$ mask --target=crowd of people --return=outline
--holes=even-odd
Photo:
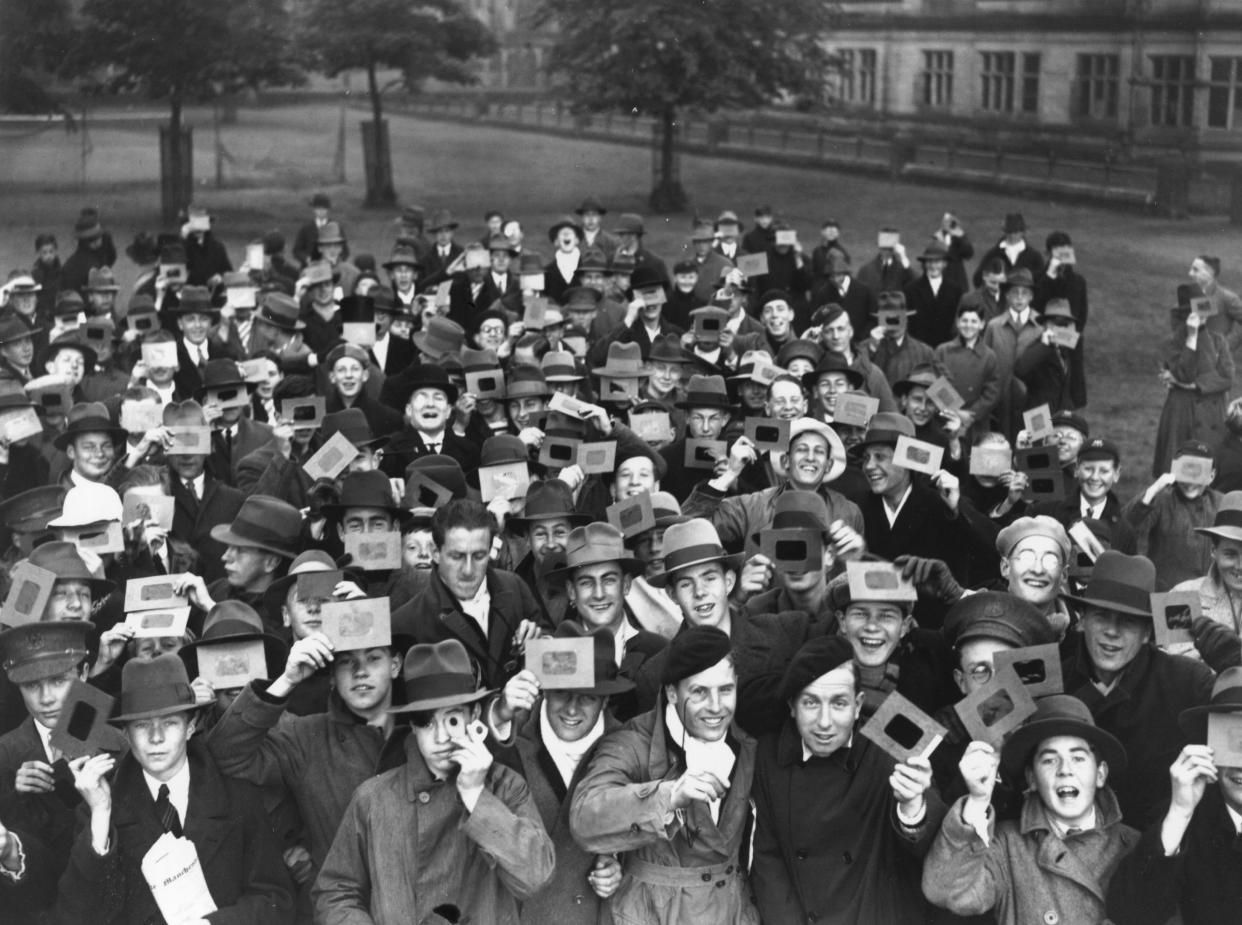
[[[1242,300],[1219,284],[1219,259],[1200,255],[1171,302],[1160,379],[1167,390],[1148,487],[1130,499],[1117,496],[1123,455],[1088,407],[1088,288],[1068,232],[1050,229],[1039,248],[1020,213],[1007,214],[982,256],[952,213],[911,254],[897,228],[876,229],[876,253],[855,265],[839,223],[825,220],[813,250],[766,205],[746,230],[733,210],[696,223],[672,265],[644,245],[644,220],[589,197],[548,229],[546,250],[497,210],[475,239],[446,211],[403,210],[386,256],[354,252],[326,194],[315,194],[288,256],[279,230],[230,255],[208,210],[192,205],[177,232],[135,235],[124,251],[137,281],[121,291],[114,238],[96,209],[83,209],[63,263],[55,234],[38,235],[32,267],[9,272],[0,293],[0,919],[16,923],[652,923],[1091,923],[1224,925],[1242,905],[1242,405],[1233,400]]]

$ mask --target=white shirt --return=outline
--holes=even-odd
[[[473,599],[459,601],[463,611],[477,622],[481,628],[485,637],[488,636],[491,600],[485,579]]]
[[[1026,244],[1024,240],[1013,245],[1006,243],[1001,245],[1011,265],[1015,264],[1019,255],[1026,249]]]
[[[42,744],[44,752],[47,757],[49,764],[54,764],[57,759],[61,756],[58,751],[54,749],[50,742],[51,729],[43,725],[36,719],[32,718],[34,727]]]
[[[839,285],[839,294],[843,297],[848,293],[852,280],[848,275],[843,277]]]
[[[386,364],[387,354],[390,343],[390,335],[386,333],[382,338],[378,338],[371,348],[372,353],[376,361],[377,366],[382,370]]]
[[[899,500],[894,508],[890,508],[887,498],[883,499],[883,509],[890,527],[893,526],[903,507],[910,495],[912,490],[912,483],[907,488]]]
[[[927,281],[934,295],[938,295],[939,290],[943,283],[943,276],[933,278],[928,275]]]
[[[602,737],[604,729],[604,711],[600,711],[594,726],[583,738],[571,743],[566,742],[559,738],[548,719],[546,697],[540,706],[541,714],[540,730],[542,743],[553,761],[565,785],[569,785],[577,768],[587,751]]]
[[[1083,519],[1100,519],[1107,500],[1107,498],[1095,504],[1091,504],[1084,497],[1080,496],[1080,514]]]
[[[720,245],[720,252],[725,256],[731,259],[735,258],[738,248],[737,240],[729,240],[721,239],[719,243]]]
[[[186,487],[192,491],[196,499],[201,501],[203,497],[205,488],[205,475],[201,473],[194,479]]]
[[[1228,813],[1236,832],[1242,835],[1242,814],[1240,814],[1227,804],[1226,805],[1226,809]]]
[[[1009,311],[1010,318],[1013,323],[1020,327],[1024,326],[1028,323],[1030,316],[1030,309],[1029,307],[1019,312],[1014,312],[1011,308]]]
[[[143,776],[153,800],[158,799],[158,794],[160,787],[166,785],[169,790],[169,801],[178,813],[180,823],[184,827],[187,818],[190,778],[189,763],[186,759],[177,773],[169,780],[165,782],[159,781],[143,771]]]
[[[614,633],[614,643],[615,651],[614,658],[617,665],[620,666],[624,656],[626,643],[631,638],[637,635],[638,631],[623,616],[618,627]]]
[[[744,312],[739,310],[736,315],[730,317],[725,323],[725,328],[735,334],[737,333],[744,318]]]
[[[569,252],[565,252],[558,250],[555,254],[555,262],[562,277],[566,280],[572,280],[577,269],[580,257],[579,251],[576,248]]]
[[[183,341],[192,362],[196,364],[204,364],[209,360],[207,343],[205,340],[200,344],[194,344],[188,341]]]
[[[508,282],[508,276],[503,274],[492,273],[493,281],[498,290],[502,293],[506,293]]]
[[[442,429],[438,434],[431,434],[419,431],[420,435],[425,447],[433,454],[439,454],[442,450],[446,434],[445,430]]]
[[[164,388],[148,382],[148,386],[159,395],[161,404],[171,404],[173,401],[173,396],[175,389],[175,383],[171,383]]]

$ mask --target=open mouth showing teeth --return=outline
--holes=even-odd
[[[1079,794],[1079,790],[1074,787],[1058,787],[1055,791],[1056,796],[1061,799],[1075,799]]]

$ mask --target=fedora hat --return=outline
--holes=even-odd
[[[605,365],[591,370],[593,376],[616,379],[636,379],[649,377],[650,373],[644,369],[640,345],[634,342],[621,343],[615,341],[609,344]]]
[[[124,429],[113,423],[106,406],[102,402],[76,403],[68,411],[66,430],[56,436],[53,441],[55,448],[64,451],[77,436],[88,433],[106,433],[118,446],[122,446],[127,442],[128,434]]]
[[[650,492],[650,497],[655,523],[654,529],[664,529],[672,524],[684,522],[689,519],[681,513],[681,507],[677,500],[671,493],[663,491]],[[646,536],[648,530],[626,537],[624,541],[627,547],[636,546],[639,540]]]
[[[676,408],[686,410],[698,408],[714,408],[730,412],[734,408],[729,398],[724,377],[719,375],[692,375],[687,386],[685,399],[674,403]]]
[[[1156,590],[1156,574],[1154,564],[1142,555],[1129,555],[1107,548],[1097,559],[1086,587],[1080,596],[1063,595],[1064,599],[1085,606],[1092,606],[1148,619],[1152,619],[1150,595]]]
[[[775,359],[775,365],[786,370],[794,359],[804,359],[816,366],[824,356],[823,348],[816,342],[802,338],[798,338],[788,342],[780,348]]]
[[[633,273],[636,266],[636,261],[633,255],[618,252],[613,254],[609,261],[609,273],[614,276],[629,275]]]
[[[219,309],[213,306],[210,292],[206,287],[186,285],[178,292],[176,303],[165,310],[172,314],[180,315],[191,314],[197,314],[214,315],[219,313]]]
[[[718,533],[710,521],[702,518],[692,518],[680,523],[675,523],[667,527],[664,536],[664,570],[649,577],[648,581],[653,587],[664,588],[676,571],[710,562],[719,561],[725,570],[738,571],[744,558],[743,554],[729,555],[721,543]]]
[[[621,532],[610,523],[595,522],[573,528],[566,542],[565,565],[547,572],[548,581],[570,580],[578,568],[604,563],[616,562],[625,573],[631,576],[642,575],[646,565],[635,557],[626,547]]]
[[[1071,311],[1069,301],[1063,298],[1055,298],[1049,300],[1039,314],[1040,319],[1062,318],[1072,321],[1076,321]]]
[[[392,291],[384,287],[374,287],[366,294],[370,299],[374,314],[383,313],[412,319],[417,316],[415,309],[417,301],[407,304],[394,298]]]
[[[337,568],[337,564],[329,554],[322,550],[312,549],[303,552],[292,562],[285,576],[273,581],[263,593],[263,604],[265,612],[275,621],[280,619],[281,609],[286,601],[288,591],[296,581],[298,575],[315,572],[332,571]]]
[[[116,586],[112,581],[95,576],[86,565],[74,543],[57,541],[42,544],[34,549],[27,560],[31,564],[52,572],[58,580],[68,580],[84,582],[90,586],[93,600],[99,600],[113,591]]]
[[[545,354],[541,362],[541,368],[544,373],[546,381],[550,383],[574,382],[583,381],[586,377],[579,372],[573,353],[568,351],[559,351],[553,350]]]
[[[877,297],[877,312],[871,313],[877,316],[879,312],[892,311],[901,311],[908,315],[918,314],[916,310],[908,307],[904,292],[897,290],[886,290],[879,293]]]
[[[1211,526],[1195,528],[1196,533],[1224,539],[1242,541],[1242,491],[1231,491],[1224,495]]]
[[[608,258],[601,249],[593,247],[588,247],[581,254],[576,271],[578,273],[590,272],[607,273],[609,269]],[[564,296],[568,297],[569,291],[567,290]]]
[[[320,191],[313,194],[308,204],[313,208],[317,208],[332,209],[331,200],[327,193]]]
[[[110,719],[111,723],[122,723],[193,711],[199,707],[190,684],[186,666],[178,654],[158,655],[152,660],[131,659],[123,666],[117,715]]]
[[[333,520],[341,520],[348,509],[354,507],[375,508],[383,510],[400,519],[406,512],[394,503],[391,483],[384,472],[377,470],[351,472],[343,478],[338,502],[323,505],[322,509],[326,517]]]
[[[432,644],[415,644],[407,651],[403,663],[403,676],[406,702],[399,706],[390,707],[387,712],[396,714],[419,711],[426,711],[476,702],[490,695],[492,691],[479,687],[474,668],[463,644],[454,638]]]
[[[263,495],[252,495],[247,497],[231,524],[214,526],[210,532],[212,538],[229,546],[258,549],[292,560],[297,554],[294,544],[298,542],[302,525],[301,513],[291,505],[274,497]]]
[[[839,373],[845,376],[851,389],[862,389],[866,381],[860,372],[852,368],[841,354],[830,352],[824,352],[814,370],[803,376],[803,386],[809,390],[815,389],[818,384],[820,377],[828,373]]]
[[[4,284],[10,294],[34,294],[42,291],[42,286],[28,273],[18,271],[16,275],[12,277]]]
[[[929,364],[918,364],[910,371],[905,378],[893,383],[892,390],[894,397],[899,397],[906,394],[916,387],[929,388],[939,378],[934,367]]]
[[[461,353],[462,372],[480,372],[493,371],[501,367],[495,351],[490,348],[478,349],[470,347],[464,347]]]
[[[573,229],[580,240],[583,232],[580,223],[572,216],[566,215],[558,218],[548,229],[548,238],[550,242],[555,242],[561,229],[567,227]]]
[[[580,204],[575,210],[576,214],[581,215],[588,211],[592,211],[602,215],[607,214],[607,210],[598,197],[591,195],[584,197]]]
[[[119,292],[120,287],[116,283],[111,267],[107,266],[99,266],[91,269],[88,275],[88,282],[83,291]]]
[[[826,534],[829,529],[828,511],[824,499],[816,492],[790,489],[782,492],[777,495],[771,518],[766,528],[775,530],[796,529],[804,529]],[[755,542],[759,542],[760,530],[751,535]]]
[[[422,265],[412,246],[398,244],[393,250],[388,260],[381,264],[386,270],[390,270],[397,266],[409,266],[420,270]]]
[[[923,253],[916,258],[921,262],[925,262],[929,260],[943,260],[948,261],[949,255],[947,248],[939,240],[933,239],[926,246]]]
[[[523,276],[541,274],[544,272],[544,261],[542,257],[539,253],[532,251],[525,251],[520,255],[518,273]]]
[[[236,361],[226,358],[209,359],[202,371],[201,384],[194,392],[195,399],[201,402],[210,391],[227,388],[244,388],[248,390],[254,388],[254,384],[247,383]]]
[[[648,362],[674,363],[684,365],[692,362],[692,358],[686,354],[681,345],[680,336],[671,333],[657,336],[652,344],[647,358]]]
[[[618,234],[632,234],[642,236],[645,232],[645,227],[641,215],[634,213],[623,213],[618,218],[612,232]]]
[[[75,330],[60,335],[43,349],[34,366],[41,370],[46,368],[46,364],[54,359],[61,350],[70,349],[78,351],[83,357],[84,366],[87,374],[94,370],[97,363],[98,355],[96,351],[85,343],[82,333]]]
[[[335,276],[332,266],[327,260],[310,261],[302,270],[302,279],[308,289],[317,285],[334,282]]]
[[[282,292],[275,291],[265,294],[255,319],[288,332],[302,331],[305,327],[305,323],[299,318],[300,308],[296,300],[291,296]]]
[[[1024,267],[1009,272],[1001,288],[1002,292],[1012,287],[1017,286],[1033,291],[1034,287],[1033,277],[1030,271]]]
[[[1126,763],[1126,752],[1120,741],[1108,732],[1096,726],[1090,711],[1082,701],[1072,695],[1054,694],[1037,699],[1035,713],[1007,737],[1001,750],[1001,763],[1008,774],[1019,780],[1031,754],[1041,742],[1053,737],[1070,736],[1084,739],[1090,744],[1100,760],[1106,762],[1113,775],[1125,769]]]
[[[191,676],[198,676],[197,654],[200,649],[241,642],[258,641],[263,642],[268,678],[276,678],[283,669],[288,655],[288,646],[284,641],[265,631],[262,617],[249,605],[237,600],[224,600],[214,605],[205,617],[201,637],[183,646],[176,653]]]
[[[591,516],[575,512],[575,500],[567,484],[559,479],[548,479],[531,484],[529,488],[522,517],[509,517],[506,522],[515,531],[526,531],[537,521],[552,520],[566,520],[574,527],[582,526],[591,522]]]
[[[1208,704],[1192,707],[1182,711],[1178,717],[1179,727],[1195,742],[1205,742],[1207,733],[1206,722],[1209,715],[1216,713],[1242,713],[1242,667],[1235,666],[1225,669],[1216,677]]]
[[[412,335],[411,339],[420,352],[430,357],[434,360],[438,360],[447,354],[459,354],[466,342],[464,329],[456,322],[444,317],[437,316],[430,319],[425,329]]]
[[[87,620],[34,622],[10,628],[0,633],[0,666],[13,684],[18,685],[56,677],[76,667],[89,656],[87,638],[94,625]]]
[[[0,411],[35,407],[31,401],[28,394],[19,382],[12,379],[0,379]]]
[[[543,371],[540,367],[522,364],[512,368],[506,383],[505,396],[505,401],[511,401],[522,398],[548,397],[552,394]]]
[[[0,320],[0,344],[10,343],[25,338],[31,338],[37,334],[42,333],[42,328],[36,327],[31,329],[17,314],[12,314]]]
[[[103,229],[97,214],[92,211],[84,211],[75,222],[74,229],[75,238],[79,240],[89,240],[103,235]]]
[[[872,416],[860,443],[862,447],[873,444],[886,444],[895,446],[900,436],[915,437],[914,423],[904,415],[892,412],[881,412]]]
[[[726,209],[721,212],[717,218],[715,223],[718,227],[723,224],[727,224],[740,225],[740,221],[736,212],[732,210]]]
[[[389,438],[385,436],[375,437],[364,413],[361,409],[355,407],[324,415],[321,427],[321,445],[331,439],[335,434],[340,433],[356,448],[378,448],[386,444]]]
[[[330,220],[318,229],[317,242],[320,245],[331,244],[343,244],[346,240],[342,229],[339,223]]]
[[[50,519],[60,514],[63,508],[63,501],[68,491],[67,487],[59,485],[43,485],[11,496],[0,502],[0,521],[10,530],[16,533],[40,533],[46,530]]]
[[[714,241],[716,236],[715,228],[711,222],[700,222],[695,225],[691,233],[691,242],[710,241]]]
[[[440,230],[452,230],[459,227],[459,223],[453,218],[452,214],[449,210],[441,209],[433,213],[431,219],[427,225],[427,230],[433,233]]]
[[[123,508],[121,498],[114,489],[103,483],[85,481],[71,487],[65,496],[61,515],[47,524],[51,528],[74,528],[122,520]]]
[[[65,290],[57,293],[52,311],[52,316],[76,316],[84,312],[86,304],[77,290]]]
[[[459,462],[455,458],[441,454],[429,454],[417,458],[406,467],[404,475],[407,481],[406,491],[403,497],[403,507],[410,509],[416,506],[409,483],[410,478],[418,472],[450,490],[454,500],[468,498],[469,491],[464,473]]]
[[[502,234],[496,234],[489,237],[486,244],[486,248],[489,253],[495,251],[502,251],[507,253],[511,256],[518,256],[520,252],[519,248],[507,237]]]
[[[630,691],[635,687],[634,682],[620,675],[616,659],[615,637],[609,628],[603,627],[587,630],[572,620],[565,620],[556,627],[552,637],[559,639],[588,638],[593,639],[594,683],[591,687],[564,689],[569,693],[606,697]]]
[[[479,466],[483,467],[529,461],[527,446],[517,436],[503,433],[488,437],[482,445]]]

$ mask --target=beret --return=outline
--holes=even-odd
[[[816,637],[805,643],[795,654],[782,678],[780,688],[780,700],[785,703],[797,696],[805,687],[818,678],[854,658],[853,646],[842,636],[834,634]]]
[[[950,608],[946,615],[942,631],[948,645],[957,646],[970,639],[987,638],[1002,641],[1018,648],[1057,642],[1056,634],[1049,622],[1035,606],[1006,592],[985,591],[964,596]]]
[[[731,653],[731,641],[729,636],[718,628],[709,626],[691,626],[677,634],[668,645],[661,677],[661,685],[675,684],[715,665]]]
[[[341,343],[334,347],[328,354],[326,360],[326,366],[330,371],[340,359],[346,358],[353,359],[362,365],[365,369],[369,367],[369,357],[366,351],[353,343]]]
[[[1054,518],[1044,515],[1038,515],[1019,518],[999,532],[996,542],[997,553],[1006,558],[1018,542],[1029,536],[1044,536],[1054,541],[1061,549],[1063,561],[1068,561],[1071,553],[1071,544],[1065,528]]]

